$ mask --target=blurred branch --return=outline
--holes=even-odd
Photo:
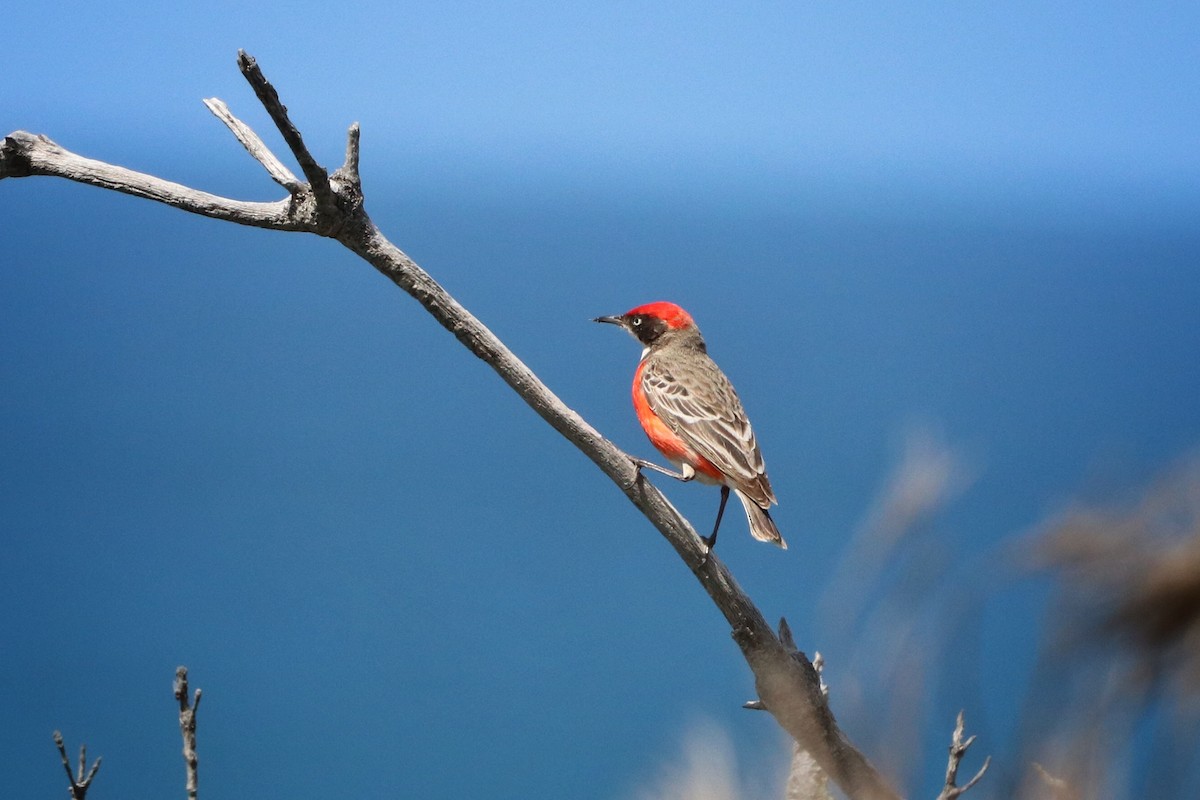
[[[844,721],[864,727],[864,745],[878,751],[881,769],[911,785],[922,775],[921,738],[912,735],[913,720],[920,719],[931,700],[940,673],[962,656],[962,641],[954,643],[953,624],[968,614],[995,572],[991,569],[961,571],[966,561],[960,553],[961,536],[947,535],[941,515],[973,482],[978,468],[956,447],[951,447],[935,426],[911,426],[901,438],[893,466],[888,471],[864,517],[843,549],[842,559],[826,583],[817,613],[825,646],[838,653],[845,677],[839,684],[839,705]]]
[[[1164,679],[1183,695],[1200,695],[1200,461],[1195,461],[1158,482],[1129,510],[1074,510],[1048,528],[1035,551],[1035,567],[1049,567],[1062,573],[1064,591],[1071,608],[1086,619],[1087,626],[1072,625],[1094,644],[1130,658],[1132,676],[1147,685]]]
[[[1079,800],[1079,794],[1073,790],[1068,782],[1051,774],[1039,763],[1033,761],[1032,765],[1043,786],[1051,792],[1051,800]]]
[[[1200,459],[1192,459],[1159,478],[1130,503],[1072,509],[1044,527],[1033,541],[1020,542],[1016,559],[1028,571],[1051,570],[1056,580],[1048,635],[1026,710],[1025,760],[1037,770],[1024,777],[1033,797],[1052,789],[1055,797],[1119,796],[1112,787],[1126,785],[1127,797],[1197,797],[1196,747],[1200,739]]]
[[[97,758],[90,770],[86,769],[86,745],[81,745],[79,755],[77,773],[73,773],[62,735],[59,731],[54,731],[53,738],[58,750],[62,764],[69,780],[69,790],[72,800],[85,800],[86,794],[101,765],[101,758]]]
[[[188,671],[184,665],[177,668],[173,687],[175,698],[179,705],[179,723],[183,744],[183,754],[186,766],[186,789],[189,800],[196,800],[198,793],[198,756],[196,750],[196,715],[202,695],[201,689],[195,689],[194,698],[189,707],[188,684]]]
[[[949,756],[944,785],[942,792],[938,795],[938,800],[953,800],[959,797],[975,786],[982,778],[990,765],[990,755],[986,758],[981,768],[965,785],[960,787],[956,785],[958,772],[961,761],[976,738],[974,734],[964,741],[962,737],[964,732],[964,715],[961,710],[957,716],[956,725],[952,735],[952,740],[949,750]]]
[[[785,790],[785,800],[834,800],[828,785],[828,777],[810,753],[797,744],[793,744],[793,753]]]
[[[915,427],[906,434],[898,464],[891,470],[872,507],[844,549],[845,556],[827,583],[821,602],[822,618],[856,622],[866,615],[874,593],[884,584],[885,576],[904,563],[907,554],[911,572],[895,582],[899,586],[927,586],[934,581],[932,558],[922,556],[918,540],[933,519],[974,480],[973,470],[935,431]],[[945,542],[936,542],[935,549],[944,550]]]
[[[331,176],[314,159],[275,91],[252,58],[239,51],[238,66],[283,137],[307,181],[300,183],[254,134],[216,99],[206,103],[289,195],[273,203],[251,203],[214,196],[151,176],[77,156],[46,138],[19,131],[8,135],[0,146],[0,179],[38,175],[55,176],[150,199],[201,215],[274,230],[310,232],[338,240],[413,297],[469,350],[490,365],[531,408],[596,464],[663,535],[692,572],[731,626],[732,634],[754,674],[758,696],[776,719],[851,798],[894,798],[899,797],[841,731],[822,694],[820,680],[810,662],[783,645],[725,566],[709,554],[691,525],[636,468],[634,461],[562,402],[496,336],[378,230],[365,211],[358,172],[359,134],[356,124],[348,132],[345,164]],[[193,733],[195,707],[186,711],[186,691],[181,700],[181,728],[185,728],[185,751],[194,759],[194,747],[188,750],[184,714],[189,713]]]
[[[798,742],[793,742],[793,753],[785,793],[786,800],[833,800],[828,787],[829,778],[816,759]],[[790,627],[785,618],[781,618],[779,626],[779,638],[782,645],[789,650],[791,656],[801,667],[810,669],[815,673],[821,694],[827,704],[828,688],[822,679],[823,659],[817,652],[811,662],[797,648]],[[766,706],[760,699],[744,703],[745,708],[755,710],[767,710]]]

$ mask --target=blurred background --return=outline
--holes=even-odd
[[[1186,465],[1200,439],[1200,149],[1200,10],[1182,4],[793,4],[284,3],[153,11],[121,0],[103,7],[50,2],[9,7],[0,131],[42,132],[72,151],[230,197],[273,201],[282,193],[200,101],[216,95],[289,159],[234,63],[238,47],[258,58],[314,153],[331,170],[341,163],[347,125],[361,123],[366,207],[378,225],[510,346],[566,402],[633,455],[655,455],[635,424],[627,393],[639,346],[590,318],[666,298],[691,310],[750,411],[781,504],[775,517],[792,548],[785,553],[749,540],[739,514],[728,518],[719,553],[769,618],[787,615],[801,649],[823,653],[833,706],[852,738],[912,796],[936,796],[956,711],[979,737],[963,772],[994,756],[981,796],[1011,796],[1035,761],[1078,790],[1100,785],[1111,796],[1196,796],[1195,737],[1170,764],[1176,784],[1145,793],[1167,731],[1195,732],[1169,674],[1179,653],[1144,664],[1120,592],[1173,556],[1196,524],[1195,482]],[[664,541],[609,482],[404,294],[330,240],[241,228],[53,178],[0,181],[0,794],[45,797],[64,788],[51,731],[105,759],[91,797],[150,797],[183,791],[172,677],[181,663],[204,693],[198,732],[203,797],[362,796],[576,798],[781,796],[790,747],[769,716],[742,710],[753,683],[721,617]],[[1032,708],[1075,708],[1064,676],[1092,675],[1115,694],[1122,734],[1102,776],[1079,777],[1079,726],[1058,738]],[[711,523],[716,490],[659,482],[699,528]]]

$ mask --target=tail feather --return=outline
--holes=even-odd
[[[756,540],[774,543],[782,549],[787,549],[787,545],[770,515],[768,511],[742,492],[735,490],[744,507],[748,520],[750,533]]]

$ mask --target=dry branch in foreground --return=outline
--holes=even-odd
[[[964,730],[964,715],[961,710],[957,716],[956,724],[952,735],[944,786],[937,800],[954,800],[975,786],[982,778],[990,765],[990,756],[986,758],[978,772],[962,787],[957,786],[958,771],[962,760],[970,746],[974,743],[976,737],[972,735],[964,741],[962,737]]]
[[[53,737],[69,781],[69,790],[72,800],[85,800],[86,794],[100,767],[102,759],[98,757],[90,769],[86,768],[87,761],[86,750],[86,745],[81,746],[79,756],[77,774],[72,772],[71,765],[65,747],[64,741],[60,732],[55,730]]]
[[[1029,540],[1019,541],[1010,558],[1026,572],[1049,570],[1055,581],[1047,636],[1024,713],[1027,732],[1022,741],[1023,783],[1031,797],[1080,798],[1097,796],[1151,798],[1196,797],[1199,780],[1196,756],[1200,735],[1200,457],[1194,455],[1162,473],[1141,490],[1094,505],[1076,505],[1050,521]]]
[[[196,750],[196,715],[202,695],[200,688],[195,690],[194,699],[189,706],[188,685],[188,669],[184,666],[177,667],[173,688],[175,698],[179,704],[179,723],[183,744],[182,751],[186,767],[186,790],[189,800],[196,800],[198,793],[198,756]]]
[[[20,131],[9,134],[0,146],[0,177],[54,176],[149,199],[204,216],[272,230],[308,232],[335,239],[369,263],[415,299],[471,352],[488,364],[541,417],[595,463],[665,537],[730,624],[732,635],[753,673],[759,698],[779,723],[851,799],[890,800],[900,797],[842,732],[824,698],[816,671],[803,654],[782,644],[764,618],[719,559],[711,557],[691,525],[637,469],[634,461],[561,401],[496,336],[378,230],[366,213],[359,174],[359,128],[353,124],[348,131],[345,162],[330,174],[312,156],[274,89],[251,57],[239,51],[238,66],[283,137],[303,174],[303,181],[292,174],[251,129],[235,117],[224,103],[212,98],[205,103],[288,195],[275,202],[246,202],[205,193],[149,175],[78,156],[43,136]]]

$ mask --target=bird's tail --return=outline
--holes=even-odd
[[[740,491],[735,491],[744,507],[748,520],[750,533],[756,540],[774,543],[782,549],[787,549],[787,545],[770,515],[768,511],[760,506],[752,499]]]

